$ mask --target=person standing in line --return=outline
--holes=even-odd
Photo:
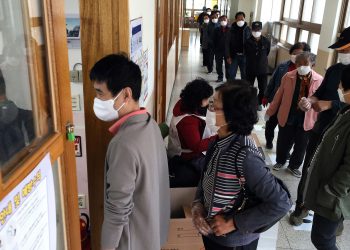
[[[208,74],[211,74],[213,70],[214,52],[214,41],[213,43],[214,36],[214,32],[217,27],[219,27],[218,18],[216,14],[212,14],[210,17],[210,21],[208,23],[203,29],[203,40],[202,49],[205,49],[206,56],[207,60],[206,61],[206,65],[208,70]],[[204,50],[203,52],[203,58],[204,56]]]
[[[210,21],[209,15],[208,14],[204,14],[203,19],[203,23],[201,26],[201,34],[202,39],[201,43],[203,56],[203,67],[208,67],[209,61],[209,49],[208,32],[208,28]]]
[[[229,70],[229,75],[232,80],[236,79],[237,70],[240,69],[241,79],[246,79],[246,60],[244,48],[245,43],[249,39],[251,35],[251,31],[248,25],[245,21],[245,13],[240,11],[236,13],[235,17],[235,21],[232,25],[229,34],[227,38],[225,49],[227,63],[230,65]]]
[[[216,82],[222,82],[224,77],[222,65],[224,61],[225,67],[225,76],[228,81],[229,77],[229,65],[227,62],[225,54],[225,45],[227,37],[229,32],[229,28],[227,24],[227,17],[228,16],[224,15],[219,18],[220,23],[220,27],[216,28],[214,34],[214,51],[215,55],[216,69],[218,76],[218,78]]]
[[[106,122],[115,122],[108,130],[114,135],[108,146],[105,163],[104,218],[102,227],[101,244],[101,250],[109,250],[113,249],[122,250],[160,249],[167,239],[170,216],[169,180],[167,156],[164,142],[157,124],[146,110],[139,107],[139,101],[142,81],[140,67],[123,55],[111,54],[99,60],[92,68],[90,72],[90,79],[96,92],[93,108],[97,118]]]
[[[268,65],[268,57],[270,50],[270,41],[265,37],[261,35],[262,27],[262,22],[257,21],[252,23],[252,34],[250,38],[246,41],[245,46],[246,60],[247,58],[246,74],[246,78],[250,83],[253,87],[256,78],[257,78],[259,91],[258,96],[258,110],[261,111],[262,109],[262,101],[266,87],[267,83]]]
[[[313,110],[304,113],[298,106],[299,100],[312,96],[319,87],[323,79],[323,77],[311,69],[315,63],[316,56],[308,52],[303,52],[296,57],[296,63],[297,69],[287,73],[283,77],[279,88],[265,115],[265,121],[269,120],[271,116],[278,112],[277,116],[279,125],[279,130],[277,142],[276,159],[276,163],[273,167],[274,171],[279,171],[286,163],[288,154],[294,145],[293,151],[287,168],[295,177],[300,178],[301,174],[298,168],[302,165],[308,141],[308,133],[313,127],[317,118],[318,113]]]
[[[267,86],[264,94],[264,98],[262,100],[262,105],[266,107],[270,103],[271,103],[274,97],[276,92],[280,85],[282,77],[288,72],[296,69],[295,60],[297,55],[304,51],[311,52],[311,48],[307,43],[303,42],[298,42],[292,46],[289,51],[290,56],[290,60],[283,62],[279,65],[277,67],[273,73],[272,77],[269,82]],[[274,131],[278,123],[277,117],[277,113],[271,117],[266,123],[265,129],[266,149],[272,149],[273,147]]]
[[[344,220],[350,219],[350,198],[349,194],[350,186],[350,93],[350,65],[347,65],[343,70],[341,75],[340,94],[346,105],[329,125],[322,134],[318,145],[310,164],[305,187],[305,207],[314,211],[314,215],[311,236],[311,241],[317,249],[337,250],[336,241],[336,233],[340,225],[342,225]]]
[[[337,113],[343,105],[339,98],[343,94],[339,93],[339,88],[338,88],[342,72],[345,67],[350,64],[350,26],[342,32],[338,41],[328,48],[335,49],[338,53],[339,62],[327,69],[324,79],[320,87],[313,96],[303,100],[299,104],[301,110],[307,111],[312,109],[320,113],[314,127],[311,131],[309,141],[307,148],[302,172],[302,176],[299,183],[295,210],[291,214],[289,220],[292,225],[300,225],[309,212],[308,209],[304,207],[304,196],[303,194],[308,170],[311,159],[315,151],[323,131],[335,117]],[[338,234],[341,234],[343,224],[340,224]]]
[[[207,15],[207,10],[205,6],[203,8],[203,12],[199,14],[197,21],[198,25],[199,23],[200,40],[200,45],[202,45],[202,25],[204,22],[204,17],[206,13]]]

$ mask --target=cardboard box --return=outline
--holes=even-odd
[[[191,218],[182,218],[180,219],[171,219],[170,223],[168,239],[167,243],[160,250],[205,250],[202,240],[201,236],[198,232],[193,226]]]

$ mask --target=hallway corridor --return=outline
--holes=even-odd
[[[169,124],[172,116],[172,110],[179,97],[182,88],[190,81],[198,77],[208,80],[214,88],[219,85],[216,82],[217,76],[214,65],[214,72],[208,76],[206,67],[202,67],[202,54],[200,53],[199,34],[198,30],[192,29],[191,31],[189,48],[183,48],[180,57],[179,67],[172,93],[168,112],[167,113],[167,124]],[[310,236],[312,217],[311,214],[303,221],[308,223],[305,223],[300,226],[296,227],[291,226],[288,221],[288,215],[286,216],[272,228],[261,236],[258,248],[260,250],[269,250],[274,249],[285,250],[289,249],[298,250],[310,250],[315,248],[311,242]],[[295,202],[298,183],[299,179],[290,174],[285,168],[278,171],[272,170],[272,166],[275,162],[276,152],[277,130],[275,131],[274,148],[268,151],[265,147],[264,127],[265,123],[263,120],[266,108],[259,112],[259,121],[255,126],[255,130],[265,154],[266,158],[266,163],[270,168],[273,173],[284,181],[288,187],[291,193],[293,202]],[[350,221],[345,221],[344,224],[345,227],[342,236],[337,237],[337,245],[340,250],[350,250],[350,238],[346,236],[350,235]]]

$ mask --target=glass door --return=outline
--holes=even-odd
[[[53,174],[52,185],[56,207],[56,216],[48,217],[49,221],[55,220],[57,237],[57,245],[55,249],[80,249],[79,218],[74,150],[74,142],[67,140],[67,128],[72,129],[72,111],[71,106],[65,22],[63,1],[49,0],[1,0],[0,5],[0,204],[14,190],[23,183],[44,158],[49,155],[51,169]],[[10,210],[15,214],[18,203]],[[0,226],[0,249],[2,248],[1,231]],[[18,197],[24,200],[23,190]],[[2,211],[7,211],[4,207],[0,207],[0,217]],[[20,236],[13,235],[13,239]],[[14,214],[9,214],[8,219]],[[26,245],[27,249],[33,249]],[[36,185],[32,185],[33,190]]]

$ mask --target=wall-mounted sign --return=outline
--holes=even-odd
[[[75,148],[75,156],[78,157],[82,157],[82,149],[81,136],[77,136],[76,134],[74,142]]]
[[[4,198],[0,202],[0,250],[15,250],[19,249],[24,250],[44,249],[51,250],[56,249],[56,212],[54,186],[51,163],[49,153],[31,173]]]

